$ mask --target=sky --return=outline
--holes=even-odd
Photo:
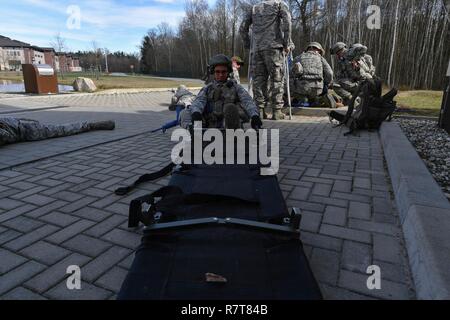
[[[57,34],[64,38],[67,47],[66,51],[92,50],[92,42],[96,41],[99,47],[106,48],[110,51],[122,51],[131,53],[139,51],[138,47],[143,37],[149,29],[155,27],[162,22],[166,22],[175,28],[184,16],[185,0],[48,0],[0,0],[0,35],[39,46],[50,47]],[[215,0],[208,0],[209,5],[214,5]]]

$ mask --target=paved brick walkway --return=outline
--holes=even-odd
[[[126,228],[129,200],[164,186],[168,179],[143,185],[125,198],[113,195],[114,188],[131,182],[143,173],[154,171],[168,163],[172,143],[169,135],[143,133],[174,116],[167,111],[168,93],[145,93],[133,95],[121,94],[111,97],[87,96],[72,105],[66,101],[49,101],[45,106],[70,105],[69,108],[29,112],[20,115],[50,122],[70,121],[93,115],[102,119],[112,117],[119,122],[117,132],[93,132],[73,137],[2,147],[0,151],[0,163],[9,164],[12,168],[0,170],[0,299],[114,299],[133,259],[133,251],[140,242],[140,232]],[[291,122],[266,122],[266,126],[281,129],[281,156],[280,183],[289,206],[297,206],[303,210],[302,237],[311,266],[326,299],[414,299],[415,297],[397,214],[390,192],[390,185],[384,164],[383,153],[377,133],[364,132],[358,137],[343,137],[344,129],[333,129],[324,118],[297,118]],[[80,265],[82,275],[82,290],[67,290],[66,285],[66,268],[70,265]],[[367,277],[366,270],[369,265],[381,266],[382,278],[382,290],[369,291],[366,286]],[[18,99],[0,101],[2,108],[35,108],[37,104]],[[49,158],[37,160],[44,155]]]

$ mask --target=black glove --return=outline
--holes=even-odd
[[[251,126],[254,130],[258,130],[258,129],[262,128],[263,124],[259,116],[253,116],[251,119]]]
[[[202,114],[199,112],[196,112],[192,113],[192,121],[193,123],[197,121],[203,121]]]

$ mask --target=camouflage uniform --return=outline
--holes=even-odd
[[[285,63],[283,49],[288,49],[292,46],[291,37],[291,17],[287,5],[280,0],[268,0],[260,3],[254,6],[251,11],[246,13],[240,28],[240,33],[243,39],[245,48],[250,49],[250,43],[249,30],[251,25],[252,27],[254,50],[253,54],[254,74],[254,96],[257,106],[262,110],[265,106],[266,101],[264,93],[269,81],[269,97],[274,113],[274,119],[278,117],[282,118],[281,110],[284,104],[283,100],[284,88],[284,75]]]
[[[228,113],[234,113],[235,116],[233,125],[224,125],[228,128],[240,128],[241,122],[248,122],[254,116],[259,116],[258,110],[252,99],[248,93],[243,87],[232,80],[222,83],[214,81],[203,88],[197,96],[190,107],[182,111],[180,118],[180,126],[186,129],[192,124],[192,114],[197,112],[203,115],[204,127],[213,128],[224,128],[223,121]]]
[[[333,72],[331,67],[325,59],[320,53],[313,51],[306,51],[294,59],[292,71],[294,82],[294,89],[293,94],[294,98],[301,100],[306,98],[309,100],[315,100],[324,94],[325,85],[328,86],[333,80]],[[319,43],[319,49],[321,49],[323,54],[324,52]]]
[[[334,91],[344,100],[344,104],[348,104],[352,97],[356,92],[360,83],[365,80],[372,79],[375,75],[375,68],[372,57],[366,54],[367,49],[368,48],[360,44],[356,44],[346,51],[344,56],[338,59],[336,77],[336,84],[334,87]]]
[[[26,119],[20,119],[9,117],[4,118],[0,118],[0,145],[28,141],[35,141],[53,138],[73,135],[94,130],[111,130],[115,127],[114,122],[110,121],[98,122],[86,122],[58,125],[44,125],[39,123],[38,121]]]
[[[171,109],[176,109],[174,108],[178,105],[186,107],[190,105],[191,105],[195,98],[195,95],[187,89],[187,87],[183,85],[180,85],[172,98],[171,105]]]

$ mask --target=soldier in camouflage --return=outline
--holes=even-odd
[[[244,64],[244,62],[240,57],[236,56],[235,56],[233,57],[232,58],[232,66],[233,70],[232,77],[236,82],[236,83],[240,84],[240,76],[239,72],[241,68]]]
[[[342,98],[345,105],[349,104],[353,94],[355,94],[361,82],[368,79],[372,79],[375,75],[375,69],[372,57],[366,54],[368,48],[360,44],[355,44],[348,50],[346,43],[338,42],[333,47],[331,51],[331,55],[336,55],[337,59],[337,63],[335,75],[336,79],[333,88],[336,93]]]
[[[182,106],[186,107],[192,104],[192,103],[195,99],[195,95],[191,92],[189,91],[185,85],[180,85],[177,90],[174,94],[171,101],[171,106],[170,104],[169,110],[175,111],[176,107],[177,106]]]
[[[295,100],[303,102],[315,102],[330,108],[335,108],[335,101],[332,96],[328,94],[328,85],[332,83],[333,79],[333,72],[331,67],[323,56],[325,52],[320,43],[312,42],[308,46],[306,51],[294,59],[291,71],[294,84],[293,97]]]
[[[252,7],[246,14],[240,28],[240,33],[246,48],[250,50],[250,38],[249,34],[250,26],[252,27],[253,44],[254,82],[254,99],[262,114],[266,103],[264,92],[269,81],[268,98],[272,106],[273,114],[272,119],[277,120],[284,119],[284,115],[281,110],[283,106],[285,60],[284,55],[294,48],[291,39],[291,16],[287,5],[280,0],[268,0],[260,3]]]
[[[214,80],[203,88],[189,107],[181,112],[180,117],[180,123],[181,127],[188,129],[195,121],[203,121],[203,127],[212,128],[238,129],[242,127],[242,123],[250,121],[253,129],[261,128],[262,124],[257,107],[248,93],[243,87],[230,78],[232,71],[232,64],[230,59],[224,55],[217,55],[210,60],[210,72],[214,75]]]
[[[29,141],[37,141],[52,138],[68,136],[95,130],[113,130],[116,124],[112,121],[88,122],[87,121],[83,122],[59,125],[44,125],[35,120],[23,119],[19,119],[11,117],[7,117],[5,118],[0,118],[0,145]]]

